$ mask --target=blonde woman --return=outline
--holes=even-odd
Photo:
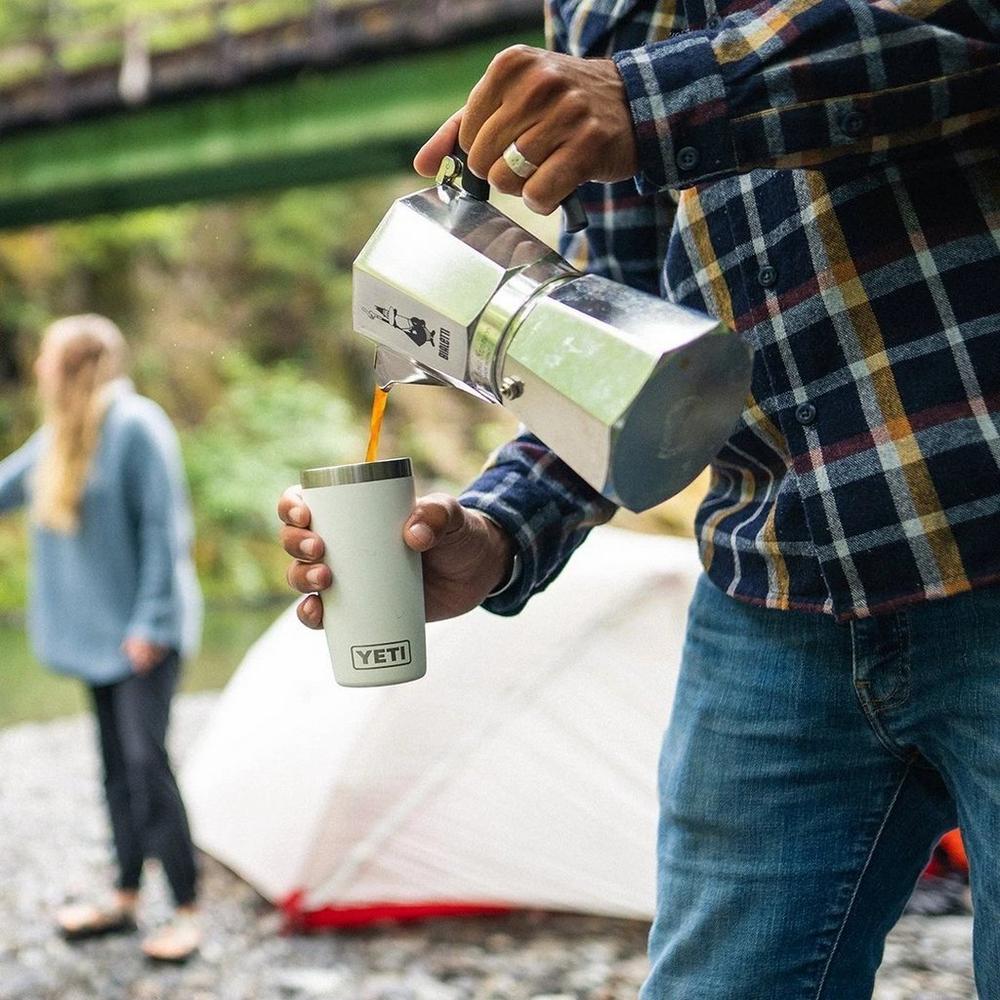
[[[29,629],[37,657],[54,670],[81,678],[89,688],[96,717],[118,873],[117,892],[105,903],[66,906],[57,916],[62,933],[71,940],[134,930],[141,871],[146,857],[159,857],[177,905],[175,917],[144,940],[143,949],[153,960],[184,961],[201,943],[196,908],[196,864],[185,812],[165,747],[170,704],[183,658],[195,648],[200,633],[201,601],[190,555],[192,535],[188,501],[176,436],[166,415],[155,403],[136,394],[125,375],[126,347],[118,328],[103,316],[83,315],[58,320],[46,331],[35,369],[45,422],[37,433],[0,464],[0,513],[26,505],[30,510],[33,566]]]

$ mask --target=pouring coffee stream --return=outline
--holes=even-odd
[[[370,433],[365,458],[367,464],[377,460],[380,435],[388,398],[388,390],[376,385],[374,389],[371,415],[370,420]]]

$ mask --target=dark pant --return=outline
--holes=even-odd
[[[106,794],[119,870],[118,888],[135,891],[139,886],[144,858],[155,857],[161,861],[177,905],[188,905],[195,899],[197,875],[196,864],[186,814],[165,746],[171,700],[179,677],[179,655],[173,651],[147,675],[135,675],[111,685],[90,688],[98,723]]]

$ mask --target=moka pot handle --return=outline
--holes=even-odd
[[[488,181],[475,175],[467,166],[467,154],[456,142],[450,157],[461,165],[461,185],[464,191],[472,197],[482,201],[488,201],[491,189]],[[578,191],[574,191],[561,202],[564,215],[564,231],[569,234],[580,232],[588,226],[587,215]]]

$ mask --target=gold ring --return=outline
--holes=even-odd
[[[504,161],[514,174],[523,179],[528,179],[537,171],[538,166],[527,160],[517,147],[513,141],[504,151],[502,157]]]

